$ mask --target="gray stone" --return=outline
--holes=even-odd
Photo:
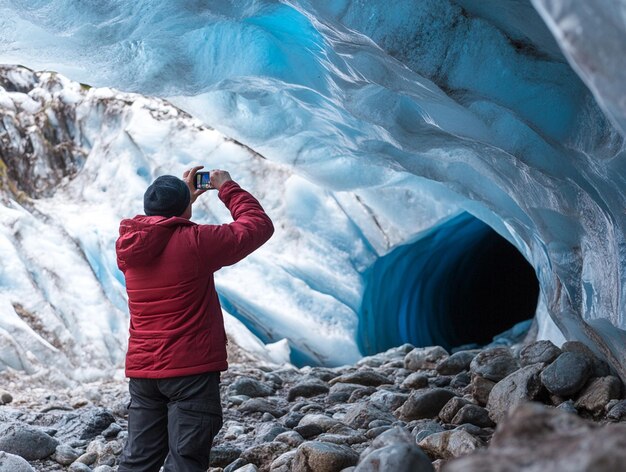
[[[83,408],[80,413],[66,415],[63,422],[60,426],[56,437],[63,441],[69,441],[70,439],[77,438],[84,440],[90,440],[99,435],[116,421],[111,411],[105,408],[97,407],[91,407],[89,408]]]
[[[287,396],[287,400],[291,402],[292,401],[299,397],[303,397],[307,398],[322,394],[325,394],[329,392],[329,387],[326,383],[319,381],[312,381],[302,382],[295,385],[289,389]]]
[[[474,357],[470,365],[470,371],[474,374],[495,382],[498,382],[513,372],[519,369],[520,366],[517,360],[513,356],[509,348],[503,347],[494,347],[482,351]]]
[[[262,469],[267,470],[273,461],[279,456],[289,450],[289,446],[286,444],[281,442],[273,441],[273,442],[261,444],[256,446],[253,446],[243,451],[241,457],[249,463],[253,464]]]
[[[293,461],[297,451],[293,450],[284,453],[277,458],[271,463],[270,468],[270,472],[291,472],[292,468]]]
[[[392,422],[396,420],[391,413],[382,410],[369,402],[363,402],[355,405],[349,408],[345,416],[343,421],[349,426],[356,429],[366,429],[370,423],[375,420],[382,420]]]
[[[396,412],[400,419],[407,421],[426,418],[433,418],[437,416],[443,407],[455,394],[449,390],[440,388],[433,389],[423,389],[412,392],[407,401]]]
[[[480,405],[484,406],[488,401],[489,396],[491,391],[496,383],[478,375],[473,374],[471,377],[471,381],[468,389],[474,400]]]
[[[237,469],[236,468],[236,472],[257,472],[260,470],[253,464],[247,464]]]
[[[626,400],[621,400],[613,405],[608,411],[607,415],[607,419],[611,421],[621,421],[626,420]]]
[[[69,465],[75,461],[80,456],[80,452],[70,446],[66,444],[62,444],[57,446],[54,454],[53,459],[58,463],[65,466]]]
[[[404,359],[404,367],[413,371],[435,369],[437,364],[442,360],[448,357],[448,352],[443,348],[439,346],[431,346],[433,347],[416,348],[409,352]]]
[[[81,462],[75,462],[70,465],[68,470],[72,472],[92,472],[92,469],[87,465]]]
[[[293,472],[339,472],[344,468],[356,465],[360,456],[350,448],[346,446],[336,444],[313,441],[303,443],[297,448],[296,454],[293,460]]]
[[[478,350],[470,350],[468,351],[459,351],[454,353],[448,357],[443,359],[437,364],[436,369],[440,375],[455,375],[469,369],[472,361],[479,352]]]
[[[285,410],[277,405],[276,402],[267,399],[261,398],[252,398],[245,401],[238,409],[242,412],[253,413],[257,412],[262,413],[269,413],[276,418],[278,418],[286,414],[286,410]]]
[[[451,422],[452,424],[459,425],[468,423],[483,428],[496,426],[495,425],[489,416],[489,412],[483,407],[473,404],[466,404],[455,415]]]
[[[575,405],[578,410],[583,409],[590,412],[596,416],[605,412],[605,408],[609,401],[615,399],[619,399],[621,394],[622,384],[618,378],[613,376],[606,376],[592,379],[585,387],[576,401]]]
[[[462,389],[471,383],[471,374],[468,372],[461,372],[455,376],[450,383],[450,387],[457,389]]]
[[[229,443],[224,444],[213,445],[210,452],[210,467],[225,467],[237,460],[242,455],[242,450]]]
[[[348,400],[349,403],[354,403],[364,398],[368,397],[377,391],[375,387],[367,386],[362,387],[354,390],[351,394]]]
[[[112,466],[106,465],[100,465],[94,469],[93,468],[93,472],[114,472],[114,470]]]
[[[263,397],[271,395],[274,393],[274,389],[268,384],[252,378],[243,376],[237,378],[229,387],[229,392],[235,395],[245,395],[252,398],[259,397]]]
[[[511,409],[521,403],[537,399],[541,393],[542,389],[542,384],[540,378],[543,366],[543,364],[534,364],[523,368],[511,374],[496,384],[491,391],[489,397],[487,404],[487,409],[492,420],[498,423],[506,416]]]
[[[294,431],[300,435],[305,439],[310,439],[323,433],[324,429],[318,424],[310,423],[312,424],[305,424],[294,428]]]
[[[343,423],[338,420],[322,414],[307,414],[299,421],[298,427],[306,426],[312,424],[317,426],[321,428],[325,432],[337,425],[341,425]]]
[[[286,431],[276,436],[275,441],[283,442],[288,445],[295,448],[304,442],[304,438],[296,431]]]
[[[408,398],[409,394],[398,393],[393,391],[385,390],[378,390],[370,396],[369,401],[375,406],[384,411],[392,411],[398,408],[405,403]]]
[[[248,464],[247,463],[244,459],[240,458],[239,458],[232,462],[223,469],[223,472],[234,472],[244,466]],[[208,469],[212,471],[212,468]]]
[[[406,377],[406,378],[401,385],[402,388],[413,389],[419,389],[423,388],[428,387],[429,383],[429,378],[424,374],[419,372],[415,372]]]
[[[79,462],[86,465],[90,465],[94,464],[97,460],[98,458],[98,454],[94,452],[86,452],[80,456],[79,457],[75,462]]]
[[[0,450],[0,472],[36,472],[27,461],[23,458],[17,455],[11,454]]]
[[[273,423],[261,423],[256,429],[255,435],[256,437],[256,442],[271,442],[280,434],[287,431],[287,429],[281,425]]]
[[[554,362],[544,369],[541,375],[541,381],[550,393],[566,397],[576,394],[584,385],[590,376],[592,371],[590,363],[587,356],[578,352],[563,352]]]
[[[342,375],[333,379],[329,383],[332,385],[339,383],[356,384],[364,386],[370,386],[375,387],[384,384],[389,384],[390,382],[387,377],[373,370],[360,370],[358,371]]]
[[[430,457],[444,459],[448,459],[461,456],[472,453],[477,449],[484,447],[484,443],[473,435],[462,429],[457,429],[450,431],[445,431],[430,435],[420,441],[419,445]]]
[[[498,426],[488,448],[467,456],[449,462],[445,465],[444,472],[501,472],[516,471],[569,472],[616,472],[624,470],[626,462],[626,425],[618,424],[598,425],[571,414],[535,403],[524,403],[515,408]]]
[[[585,356],[591,364],[592,371],[591,376],[596,377],[603,377],[610,374],[610,369],[607,363],[601,359],[586,345],[579,341],[568,341],[563,344],[561,348],[563,352],[576,352]]]
[[[412,434],[415,438],[415,442],[418,443],[423,439],[433,434],[445,431],[441,424],[433,420],[418,420],[413,427]]]
[[[428,456],[416,445],[403,443],[383,447],[372,452],[365,457],[356,467],[355,472],[385,472],[389,471],[398,472],[428,472],[435,471]]]
[[[122,427],[118,424],[114,422],[115,423],[111,423],[102,433],[102,436],[108,439],[116,437],[122,429]]]
[[[12,395],[8,392],[2,389],[0,389],[0,405],[2,405],[10,403],[14,400],[13,399]]]
[[[54,453],[58,445],[58,441],[39,429],[23,424],[10,424],[3,427],[0,431],[0,451],[4,451],[8,453],[17,455],[29,461],[44,459],[48,457]]]
[[[439,413],[439,418],[445,423],[451,423],[453,418],[462,407],[472,402],[464,398],[460,397],[452,397],[444,406]]]
[[[538,363],[550,364],[563,352],[549,340],[541,340],[532,343],[524,347],[520,352],[520,362],[522,366],[532,365]]]

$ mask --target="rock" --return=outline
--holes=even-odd
[[[255,435],[256,437],[256,442],[271,442],[280,434],[287,431],[286,427],[273,423],[262,423],[257,427]]]
[[[407,401],[396,412],[400,419],[407,421],[425,418],[433,418],[437,416],[443,407],[455,394],[447,389],[436,388],[434,389],[423,389],[412,392]]]
[[[357,464],[359,456],[350,447],[330,443],[326,443],[315,441],[310,441],[304,443],[297,448],[295,456],[293,460],[293,472],[339,472],[343,469]]]
[[[501,380],[513,372],[519,369],[520,366],[517,360],[513,356],[509,348],[501,347],[494,347],[482,351],[474,357],[470,365],[470,371],[474,374],[489,380],[496,382]]]
[[[29,461],[44,459],[48,457],[54,453],[58,445],[58,441],[47,434],[38,429],[25,424],[11,424],[3,426],[0,432],[0,450],[12,454],[17,455]]]
[[[0,472],[36,472],[26,460],[20,456],[9,453],[0,450]]]
[[[439,413],[439,418],[445,423],[451,423],[453,418],[462,407],[472,402],[464,398],[460,397],[452,397],[444,406]]]
[[[568,400],[561,403],[557,406],[557,409],[573,414],[578,414],[578,411],[573,401],[572,400]]]
[[[13,399],[12,395],[8,392],[2,389],[0,389],[0,405],[11,403]]]
[[[295,431],[286,431],[276,436],[275,441],[283,442],[288,445],[295,448],[304,442],[304,437]],[[321,433],[321,429],[320,431],[319,435]]]
[[[450,423],[457,425],[466,424],[468,423],[482,428],[495,426],[494,422],[490,419],[488,411],[483,407],[473,404],[466,404],[458,411]]]
[[[107,429],[116,420],[109,409],[98,407],[91,407],[79,410],[79,412],[69,414],[65,416],[56,436],[62,440],[69,440],[72,438],[78,438],[84,440],[91,440]]]
[[[329,392],[329,387],[327,384],[320,381],[309,381],[299,383],[290,388],[287,395],[287,400],[291,402],[295,400],[298,397],[303,397],[307,398],[322,394],[325,394]]]
[[[247,464],[237,469],[236,468],[236,472],[257,472],[260,470],[253,464]]]
[[[584,385],[593,371],[587,356],[578,352],[563,352],[554,362],[544,369],[541,375],[541,380],[544,386],[553,394],[568,397],[573,395],[579,391]]]
[[[433,420],[420,420],[415,422],[411,422],[411,424],[417,423],[413,427],[412,434],[415,438],[415,442],[417,443],[428,436],[436,433],[444,431],[443,426],[437,422]]]
[[[213,445],[210,452],[210,467],[225,467],[237,460],[242,454],[242,450],[230,444],[221,444],[217,445]]]
[[[434,470],[430,460],[422,450],[417,445],[403,443],[383,447],[372,452],[363,459],[356,467],[355,472],[385,472],[389,471],[398,472],[430,472]]]
[[[431,346],[433,347],[416,348],[409,352],[404,359],[404,367],[413,371],[422,370],[435,369],[437,364],[449,355],[445,349],[439,346]]]
[[[305,439],[310,439],[323,433],[324,431],[322,427],[316,424],[306,424],[308,425],[298,426],[293,430],[301,435]]]
[[[593,378],[585,387],[580,394],[575,404],[577,409],[583,409],[595,415],[603,414],[606,406],[610,400],[621,398],[622,383],[617,377],[611,376]]]
[[[446,431],[430,435],[419,442],[419,446],[432,458],[448,459],[468,454],[484,446],[483,442],[466,431],[461,429]]]
[[[293,450],[282,454],[270,464],[270,472],[291,472],[292,468],[293,461],[297,451]]]
[[[626,419],[626,400],[622,400],[613,405],[609,410],[607,414],[607,419],[611,421],[622,421]]]
[[[599,358],[591,349],[581,342],[577,341],[568,341],[563,344],[561,348],[563,352],[576,352],[585,356],[591,365],[593,377],[603,377],[610,374],[610,369],[607,363]]]
[[[428,376],[422,373],[418,372],[411,373],[402,383],[400,387],[410,389],[419,389],[423,388],[428,387],[429,383]]]
[[[562,351],[549,340],[541,340],[532,343],[524,347],[520,352],[520,362],[522,366],[532,365],[538,363],[543,363],[547,365],[553,362],[562,352]]]
[[[77,458],[75,462],[79,462],[84,464],[86,465],[90,465],[94,464],[97,460],[98,458],[98,454],[94,452],[86,452]]]
[[[342,424],[339,420],[330,417],[322,414],[306,414],[300,421],[297,428],[293,428],[302,434],[299,428],[309,425],[315,425],[320,428],[324,433],[333,427]]]
[[[244,459],[240,458],[234,461],[228,465],[223,469],[223,472],[234,472],[244,466],[248,464],[247,463]],[[209,470],[212,471],[216,468],[210,467]]]
[[[465,387],[470,384],[471,380],[471,374],[468,372],[461,372],[455,376],[450,383],[450,387],[457,389],[461,389]]]
[[[368,397],[377,391],[376,388],[369,386],[365,386],[360,388],[353,391],[348,400],[349,403],[355,403],[364,398]]]
[[[257,412],[262,413],[270,413],[273,417],[278,418],[286,414],[286,411],[278,406],[275,402],[267,399],[261,398],[252,398],[245,401],[239,408],[240,412],[255,413]]]
[[[316,441],[338,444],[345,445],[350,445],[359,444],[363,443],[367,441],[367,437],[362,434],[355,432],[353,433],[336,434],[328,433],[324,433],[320,435],[316,438]]]
[[[93,472],[114,472],[114,468],[108,465],[100,465],[93,469]]]
[[[511,374],[496,384],[491,391],[487,403],[487,409],[492,420],[499,423],[512,408],[523,402],[530,401],[537,399],[542,391],[542,383],[540,378],[542,370],[543,364],[534,364],[525,367]]]
[[[285,427],[289,428],[293,428],[297,426],[299,422],[304,416],[304,414],[297,412],[291,412],[284,416],[281,421],[285,426]]]
[[[269,385],[258,380],[248,377],[242,377],[237,378],[229,387],[229,392],[235,395],[244,395],[252,398],[259,397],[263,397],[271,395],[274,393],[274,389]]]
[[[451,376],[436,376],[436,377],[432,379],[432,382],[433,386],[438,387],[447,387],[451,382],[453,377]]]
[[[70,465],[68,470],[72,472],[92,472],[92,469],[87,465],[81,462],[75,462]]]
[[[480,405],[484,406],[488,401],[489,395],[496,383],[478,375],[472,375],[470,384],[468,388],[470,393],[476,402]]]
[[[287,444],[280,442],[275,441],[254,446],[253,446],[243,451],[241,457],[249,463],[253,464],[262,469],[267,470],[272,462],[279,456],[289,450],[289,446]]]
[[[111,423],[102,433],[102,436],[108,439],[116,437],[122,429],[122,427],[118,424],[114,422],[115,423]]]
[[[626,424],[610,424],[601,426],[564,412],[535,403],[524,403],[516,407],[498,426],[488,448],[465,457],[450,461],[445,466],[445,472],[523,471],[566,472],[608,472],[624,470],[626,459]]]
[[[436,366],[437,372],[441,375],[455,375],[469,369],[471,363],[474,358],[480,351],[475,350],[471,350],[467,351],[459,351],[454,353],[448,357],[441,360]]]
[[[366,429],[371,422],[375,420],[382,420],[387,421],[390,423],[396,420],[392,414],[380,409],[370,402],[363,402],[355,405],[349,408],[345,416],[343,421],[349,426],[356,429]]]
[[[408,394],[398,393],[393,391],[385,390],[378,390],[370,396],[369,402],[375,406],[380,409],[384,411],[393,411],[398,408],[405,403],[409,396]]]
[[[333,379],[329,382],[331,386],[337,383],[357,384],[364,386],[370,386],[375,387],[384,384],[390,383],[389,379],[383,375],[373,370],[360,370],[355,372],[342,375]]]
[[[54,454],[52,458],[58,463],[65,466],[69,465],[75,461],[80,456],[80,452],[68,445],[64,444],[57,446]]]

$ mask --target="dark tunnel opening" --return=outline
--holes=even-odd
[[[365,274],[366,285],[359,317],[359,344],[363,355],[369,355],[407,342],[417,346],[441,345],[448,350],[470,344],[483,345],[489,343],[494,337],[518,323],[533,317],[537,306],[539,286],[534,269],[516,248],[487,225],[466,212],[432,229],[412,243],[400,246],[376,261]]]

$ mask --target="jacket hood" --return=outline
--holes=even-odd
[[[116,250],[118,267],[123,271],[130,265],[144,265],[150,262],[163,251],[176,229],[182,226],[196,225],[185,218],[176,217],[150,216],[138,215],[131,219],[125,219],[120,222],[119,237],[116,242]]]

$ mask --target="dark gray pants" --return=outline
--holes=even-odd
[[[128,422],[128,439],[125,446],[118,472],[158,472],[163,464],[165,472],[206,472],[209,465],[209,456],[213,439],[222,425],[222,413],[219,390],[220,375],[218,371],[197,375],[163,379],[130,379],[129,389],[131,397]]]

